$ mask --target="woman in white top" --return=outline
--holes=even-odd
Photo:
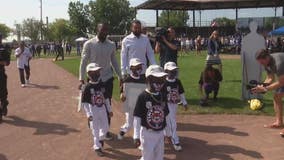
[[[32,55],[29,49],[30,48],[25,47],[25,43],[22,41],[20,44],[19,49],[18,47],[15,51],[15,55],[17,59],[17,68],[19,69],[19,73],[20,77],[21,87],[25,87],[29,82],[30,74],[30,69],[29,62],[32,57]],[[24,72],[24,70],[26,74],[26,78]]]

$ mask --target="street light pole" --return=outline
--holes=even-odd
[[[43,31],[42,28],[43,30],[42,25],[43,27],[42,13],[42,0],[40,0],[40,40],[43,40],[43,33],[42,33]]]

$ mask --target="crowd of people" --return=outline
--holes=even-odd
[[[118,78],[121,91],[120,100],[124,103],[125,121],[117,135],[118,140],[122,140],[129,130],[133,129],[133,139],[135,146],[141,150],[142,159],[151,160],[159,160],[163,159],[164,151],[164,140],[168,140],[173,146],[174,150],[178,151],[182,151],[182,145],[179,140],[176,129],[177,129],[176,116],[178,104],[181,104],[185,110],[188,108],[185,96],[185,90],[179,77],[178,52],[179,48],[186,50],[195,48],[198,55],[203,46],[207,46],[207,55],[204,65],[204,70],[200,71],[199,87],[202,94],[200,105],[204,106],[208,105],[209,96],[213,91],[213,100],[216,101],[219,91],[220,83],[223,79],[222,72],[222,62],[220,56],[220,50],[223,44],[227,40],[221,40],[218,31],[213,31],[209,38],[202,38],[199,35],[195,40],[191,39],[184,39],[178,42],[174,28],[169,27],[165,35],[162,35],[153,47],[147,35],[143,34],[140,20],[134,20],[131,24],[131,33],[125,37],[121,43],[120,66],[116,57],[116,44],[107,38],[109,26],[103,23],[98,24],[96,29],[97,35],[93,38],[85,42],[82,48],[79,72],[79,87],[82,91],[81,102],[86,114],[89,126],[93,136],[93,147],[98,156],[104,156],[104,141],[113,139],[113,135],[109,132],[111,125],[111,119],[114,114],[112,110],[112,98],[114,83],[114,71]],[[274,128],[278,128],[283,126],[282,108],[282,99],[284,96],[284,58],[282,53],[271,55],[265,50],[259,50],[255,57],[258,62],[265,67],[268,75],[265,81],[268,85],[258,85],[250,90],[254,93],[264,93],[271,90],[276,90],[274,97],[274,106],[276,114],[276,121],[265,127]],[[63,45],[60,43],[48,43],[41,45],[34,45],[26,46],[23,41],[15,51],[22,88],[29,83],[30,71],[29,61],[35,56],[40,56],[42,48],[44,54],[51,55],[57,52],[55,61],[61,55],[64,60]],[[0,43],[0,71],[1,115],[7,115],[7,106],[8,106],[5,67],[10,64],[10,56],[7,48]],[[66,43],[66,53],[69,54],[72,49],[71,45]],[[155,60],[154,51],[159,53],[159,63]],[[236,40],[236,44],[240,44],[241,36]],[[280,133],[284,135],[284,131]],[[278,79],[274,78],[276,75]]]

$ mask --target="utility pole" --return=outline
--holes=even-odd
[[[40,0],[40,40],[43,40],[43,27],[42,29],[43,25],[42,14],[42,0]]]

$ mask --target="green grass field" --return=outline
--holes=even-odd
[[[188,101],[189,105],[189,110],[185,112],[180,106],[179,114],[189,114],[187,113],[196,114],[257,114],[272,115],[274,114],[272,102],[272,94],[270,93],[265,95],[264,104],[265,102],[264,108],[259,111],[254,111],[250,110],[247,102],[240,101],[241,93],[241,67],[240,60],[230,59],[222,60],[223,66],[223,77],[224,79],[221,85],[217,102],[211,102],[209,107],[199,107],[199,101],[201,97],[198,86],[198,82],[201,71],[204,69],[206,55],[204,51],[201,55],[197,56],[191,53],[184,55],[178,59],[178,63],[180,68],[179,76],[184,86],[186,93],[186,97]],[[73,57],[63,61],[59,61],[55,62],[55,63],[64,68],[73,74],[78,77],[80,58],[78,57]],[[114,99],[119,100],[119,96],[118,83],[116,79],[114,90]],[[118,60],[119,58],[119,54],[117,54]]]

